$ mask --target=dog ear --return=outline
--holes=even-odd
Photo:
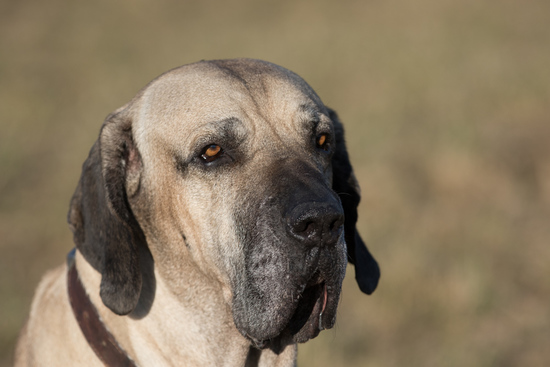
[[[84,163],[80,180],[71,201],[68,217],[68,222],[73,233],[76,246],[90,264],[102,274],[100,293],[103,303],[116,314],[123,315],[130,313],[136,306],[141,292],[142,280],[139,263],[138,247],[146,244],[143,232],[136,220],[129,205],[127,187],[138,188],[142,164],[140,155],[133,141],[131,130],[131,119],[124,117],[119,113],[114,113],[105,120],[98,139],[92,148],[87,159]]]
[[[380,276],[380,270],[378,264],[368,250],[356,229],[357,215],[357,207],[360,201],[360,189],[352,168],[347,151],[344,138],[344,129],[335,111],[328,109],[330,118],[332,119],[334,125],[336,138],[335,145],[335,151],[332,159],[333,173],[333,190],[338,194],[343,206],[345,217],[344,230],[348,253],[348,258],[349,262],[355,265],[356,280],[362,292],[370,294],[376,289]]]

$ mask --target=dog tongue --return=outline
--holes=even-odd
[[[323,301],[321,309],[319,316],[319,324],[318,326],[319,330],[324,330],[324,328],[322,325],[322,316],[326,306],[327,300],[327,287],[325,282],[323,289],[322,297]]]

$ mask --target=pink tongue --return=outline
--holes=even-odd
[[[321,310],[319,316],[319,324],[318,326],[319,330],[324,330],[324,328],[322,324],[322,316],[326,306],[327,300],[327,288],[326,284],[324,284],[323,293],[323,302]]]
[[[322,308],[320,313],[322,314],[324,311],[326,306],[327,300],[327,288],[326,284],[324,284],[323,293],[323,303]]]

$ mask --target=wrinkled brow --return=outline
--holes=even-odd
[[[323,125],[330,126],[331,121],[328,115],[318,105],[311,103],[300,104],[299,109],[302,115],[301,119],[303,120],[306,128],[316,130],[319,125]]]
[[[214,133],[229,133],[240,130],[244,127],[243,122],[239,119],[235,117],[231,117],[220,120],[212,121],[201,125],[198,129],[203,132]]]
[[[309,104],[301,104],[299,107],[300,112],[303,113],[304,117],[305,118],[312,122],[319,122],[321,113],[319,110],[318,106],[311,104],[307,103]]]
[[[246,135],[246,129],[242,121],[235,117],[232,117],[217,121],[208,122],[198,127],[192,139],[192,147],[196,148],[210,144],[219,144],[231,142],[235,143],[243,140]]]

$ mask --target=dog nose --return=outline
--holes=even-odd
[[[314,203],[303,203],[292,209],[287,217],[288,228],[290,233],[296,238],[305,244],[311,246],[328,246],[336,244],[343,230],[344,218],[342,210],[338,207],[332,204]]]

